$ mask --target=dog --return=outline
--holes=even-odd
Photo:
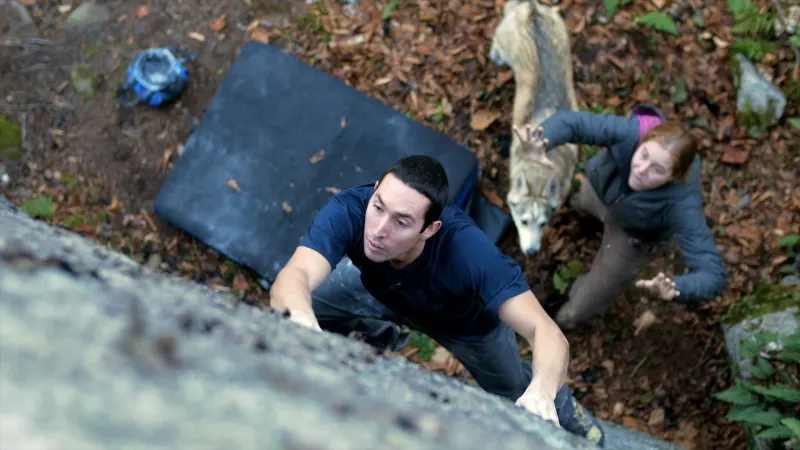
[[[557,111],[578,111],[578,106],[574,85],[570,37],[565,23],[556,8],[543,5],[534,0],[508,0],[504,6],[503,17],[495,29],[489,56],[490,60],[499,66],[510,67],[514,75],[515,89],[511,126],[523,127],[529,123],[535,128]],[[522,151],[518,136],[512,131],[510,150],[509,178],[510,184],[506,199],[518,236],[519,244],[523,253],[529,257],[541,251],[541,242],[554,212],[560,208],[570,191],[573,175],[579,161],[578,145],[568,143],[553,149],[546,155],[527,155]]]

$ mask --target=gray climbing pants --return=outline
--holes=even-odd
[[[368,344],[397,351],[407,344],[410,335],[402,332],[400,326],[415,329],[427,335],[444,347],[458,359],[475,379],[479,386],[487,392],[515,401],[525,392],[532,379],[532,366],[521,358],[514,330],[502,322],[486,336],[465,339],[454,337],[419,326],[398,315],[372,297],[361,284],[359,271],[346,257],[334,269],[330,276],[312,295],[314,312],[322,329],[346,335],[355,332]],[[555,405],[560,424],[565,429],[578,435],[603,440],[599,424],[574,398],[568,385],[564,384],[556,396]]]

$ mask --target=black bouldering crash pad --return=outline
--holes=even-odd
[[[154,203],[155,213],[169,223],[200,240],[237,263],[250,267],[270,283],[294,251],[314,216],[339,189],[377,180],[397,159],[414,154],[427,154],[435,157],[445,166],[451,186],[451,201],[468,211],[495,243],[510,222],[506,213],[490,204],[473,188],[478,172],[478,161],[472,152],[448,137],[414,120],[272,45],[251,41],[245,45],[186,144],[180,159],[168,176]],[[315,158],[323,150],[324,158]]]

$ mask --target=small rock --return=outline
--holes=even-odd
[[[25,6],[16,0],[11,0],[2,5],[5,9],[10,9],[11,23],[17,26],[22,26],[35,25],[35,22]]]
[[[107,5],[93,0],[86,0],[81,3],[69,16],[65,23],[65,26],[70,27],[84,27],[96,23],[108,21],[110,17],[110,12]]]
[[[796,275],[790,275],[784,278],[783,278],[780,284],[782,285],[791,286],[795,286],[800,285],[800,278]]]
[[[737,53],[732,60],[732,72],[734,85],[737,89],[737,107],[738,117],[748,126],[754,126],[763,128],[775,125],[783,115],[787,101],[783,92],[760,74],[756,68],[744,55]]]
[[[621,402],[616,402],[613,408],[613,415],[616,417],[621,416],[624,412],[624,404]]]
[[[154,270],[158,270],[162,263],[162,259],[159,253],[151,253],[144,264],[144,266],[150,269]]]

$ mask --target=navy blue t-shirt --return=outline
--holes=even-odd
[[[370,183],[346,189],[334,196],[316,216],[300,244],[323,254],[333,268],[346,254],[361,271],[361,282],[374,298],[413,323],[437,331],[463,337],[484,335],[499,323],[497,312],[505,301],[530,289],[518,264],[510,258],[502,254],[497,247],[463,210],[451,204],[447,205],[441,216],[442,225],[439,231],[427,241],[423,251],[415,261],[405,268],[395,270],[389,262],[375,263],[366,257],[364,251],[364,225],[367,206],[374,191],[374,184]]]

